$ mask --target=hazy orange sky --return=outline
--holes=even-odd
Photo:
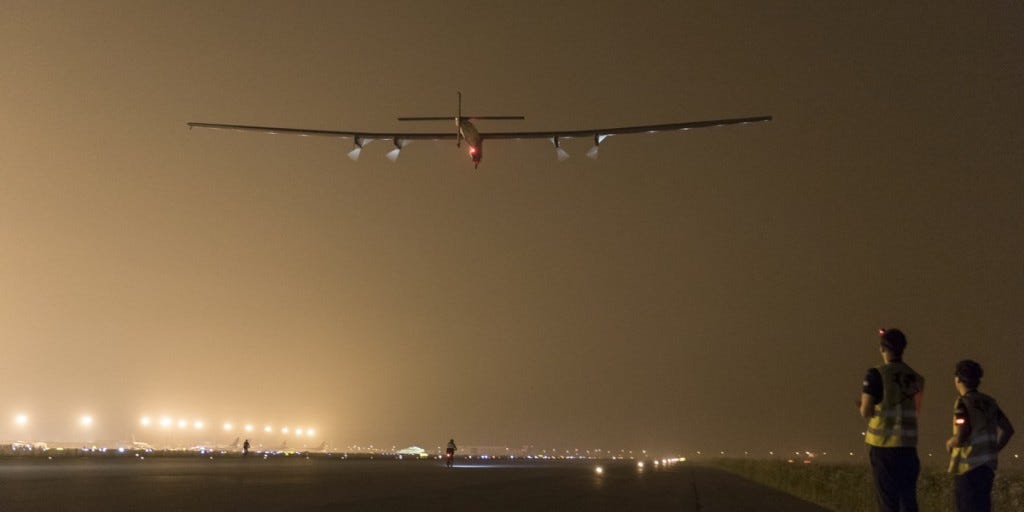
[[[922,449],[941,452],[954,397],[953,364],[970,356],[986,366],[984,385],[1016,423],[1024,422],[1020,370],[1024,364],[1024,173],[1024,7],[1018,1],[936,6],[932,3],[756,2],[5,2],[0,25],[0,439],[143,438],[137,419],[145,415],[314,426],[332,444],[435,445],[453,436],[463,444],[676,450],[860,449],[863,423],[853,407],[865,369],[879,363],[876,331],[894,325],[909,334],[908,362],[927,377]],[[349,130],[450,129],[448,125],[399,126],[396,115],[452,115],[461,89],[466,113],[524,115],[527,121],[480,121],[481,130],[548,130],[773,115],[774,123],[609,139],[596,161],[585,158],[586,140],[564,143],[572,158],[560,164],[546,141],[491,141],[479,170],[451,143],[415,142],[392,165],[381,142],[368,146],[358,163],[345,157],[350,141],[187,129],[195,121]],[[97,421],[88,433],[73,424],[86,411]],[[21,412],[32,418],[25,428],[12,421]]]

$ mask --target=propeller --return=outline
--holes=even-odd
[[[599,150],[599,146],[602,141],[610,135],[594,134],[594,146],[586,152],[586,156],[591,159],[597,159]]]
[[[569,158],[570,155],[564,149],[560,147],[559,137],[553,137],[551,140],[554,146],[556,151],[556,155],[559,162],[564,161]]]
[[[396,162],[401,150],[409,143],[409,140],[396,138],[392,140],[394,144],[394,149],[390,150],[385,156],[392,162]]]
[[[348,157],[354,161],[358,161],[361,151],[365,145],[373,141],[375,139],[364,139],[357,137],[354,140],[354,148],[348,153]]]

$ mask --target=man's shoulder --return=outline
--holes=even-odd
[[[892,369],[900,371],[901,373],[913,375],[916,379],[923,382],[925,380],[923,375],[918,372],[912,367],[903,360],[897,360],[882,366],[885,367],[891,367]]]

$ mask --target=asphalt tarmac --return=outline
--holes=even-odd
[[[343,460],[338,457],[210,457],[173,457],[169,458],[109,457],[46,458],[42,457],[0,459],[0,512],[34,511],[420,511],[511,510],[569,511],[602,510],[710,512],[819,512],[827,510],[713,468],[682,462],[663,468],[647,463],[641,471],[634,462],[558,461],[460,461],[450,470],[435,460]],[[594,470],[600,464],[603,474]]]

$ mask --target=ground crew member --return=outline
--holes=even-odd
[[[861,414],[868,422],[865,437],[873,474],[879,512],[917,512],[916,485],[920,469],[920,461],[917,454],[918,424],[917,418],[923,396],[924,378],[901,360],[907,344],[905,335],[898,329],[880,330],[880,350],[884,364],[867,371],[858,405]]]
[[[994,472],[997,468],[997,454],[1007,444],[1014,433],[1012,425],[993,398],[976,390],[984,373],[979,363],[972,360],[963,360],[956,364],[954,384],[960,395],[954,406],[953,436],[947,441],[946,447],[951,456],[949,472],[954,473],[956,512],[989,512],[991,508],[991,492],[994,479]]]
[[[454,460],[454,454],[457,448],[454,439],[450,439],[447,445],[446,450],[446,463],[447,467],[452,467]]]

